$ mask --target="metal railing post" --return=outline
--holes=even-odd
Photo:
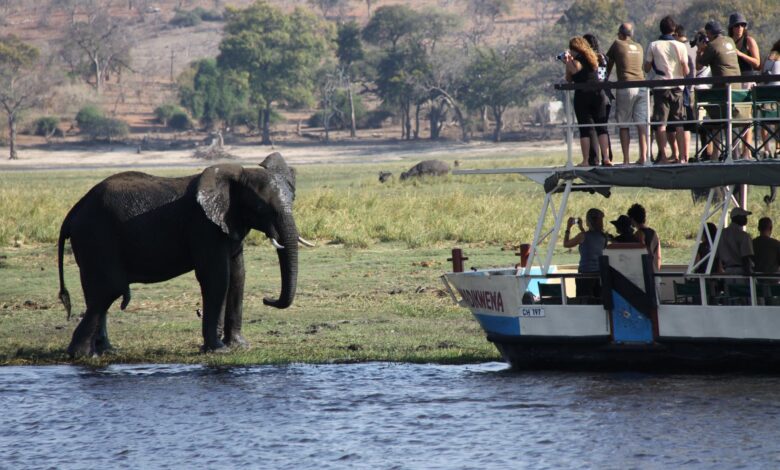
[[[732,133],[733,129],[732,120],[732,107],[731,84],[727,82],[726,87],[726,107],[727,129],[727,134],[726,138],[727,146],[727,155],[725,161],[727,163],[733,163],[732,154],[733,150],[732,148],[733,138]]]
[[[572,127],[574,124],[574,120],[572,114],[572,94],[571,90],[566,90],[564,102],[565,106],[566,122],[567,159],[566,167],[573,167],[573,131]]]
[[[645,87],[644,89],[646,101],[646,117],[645,121],[646,131],[646,150],[645,161],[644,165],[648,166],[652,165],[652,147],[651,120],[650,105],[651,87]]]

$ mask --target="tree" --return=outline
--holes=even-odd
[[[556,23],[565,29],[567,45],[569,37],[579,36],[588,32],[599,38],[614,37],[618,26],[628,18],[628,12],[625,7],[625,0],[575,0]]]
[[[233,123],[234,118],[237,112],[245,108],[249,93],[248,73],[242,71],[222,70],[218,67],[216,59],[203,59],[192,64],[195,73],[187,72],[183,73],[179,81],[179,90],[180,102],[191,114],[195,118],[207,127],[213,128],[219,120],[229,125]]]
[[[432,95],[431,82],[432,82],[431,55],[436,49],[437,44],[453,30],[458,22],[453,16],[437,13],[418,13],[405,5],[379,7],[363,31],[363,38],[368,42],[382,48],[381,53],[376,60],[375,73],[376,92],[385,103],[397,107],[400,111],[402,121],[402,137],[409,139],[419,137],[419,126],[421,113],[426,105],[429,111],[428,117],[434,121],[434,136],[443,117],[441,108],[435,109],[439,104]],[[412,130],[412,109],[414,109],[414,130]]]
[[[121,73],[122,68],[130,68],[130,59],[131,41],[128,30],[117,19],[113,18],[104,10],[100,10],[85,21],[74,22],[69,28],[63,48],[63,57],[70,57],[71,70],[85,70],[84,66],[78,66],[86,61],[90,65],[86,69],[95,80],[94,86],[97,94],[102,94],[104,83],[110,71]],[[81,53],[73,56],[73,51],[77,51]]]
[[[309,4],[318,8],[321,12],[324,18],[328,18],[330,14],[333,10],[337,11],[338,16],[342,17],[346,10],[349,0],[308,0]]]
[[[346,90],[348,94],[350,110],[350,137],[356,137],[356,127],[353,95],[352,90],[353,65],[364,58],[364,52],[360,35],[360,27],[356,22],[352,22],[340,24],[337,33],[337,56],[341,73],[344,78]]]
[[[502,133],[504,113],[509,106],[525,104],[530,96],[526,82],[527,64],[515,48],[508,48],[504,50],[491,48],[477,50],[465,73],[465,88],[462,92],[466,104],[472,109],[478,109],[484,106],[489,109],[495,122],[493,141],[500,142]]]
[[[381,46],[385,46],[389,44],[392,51],[396,50],[401,39],[419,30],[424,25],[420,14],[407,6],[403,5],[391,5],[378,8],[362,32],[363,39],[369,43]]]
[[[310,103],[313,98],[313,74],[329,46],[331,31],[313,15],[299,8],[288,14],[262,1],[243,9],[227,8],[225,18],[224,37],[219,46],[220,53],[216,61],[221,68],[247,73],[251,89],[251,99],[258,109],[258,123],[262,128],[262,143],[270,146],[270,120],[273,103]]]
[[[44,98],[51,84],[46,82],[50,75],[44,70],[40,62],[40,53],[38,49],[12,36],[0,38],[0,104],[7,117],[9,132],[9,159],[18,159],[16,147],[17,125],[21,113],[40,104]]]
[[[466,14],[471,20],[471,27],[466,34],[468,41],[472,46],[476,46],[480,45],[484,38],[490,35],[494,32],[497,19],[512,12],[512,0],[463,0],[466,4]]]

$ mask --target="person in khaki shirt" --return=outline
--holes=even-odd
[[[618,81],[636,81],[645,79],[644,71],[642,70],[644,53],[642,46],[633,40],[633,23],[622,23],[618,31],[618,39],[614,41],[606,54],[607,60],[607,74],[608,78],[614,66]],[[616,119],[619,124],[626,123],[644,123],[647,119],[647,102],[645,88],[625,88],[616,90]],[[636,124],[639,143],[639,158],[636,164],[644,164],[646,160],[647,145],[645,124]],[[624,164],[629,164],[630,131],[628,126],[619,126],[619,133],[623,156]]]
[[[708,40],[698,42],[697,49],[696,66],[698,70],[706,66],[711,66],[712,77],[718,77],[739,76],[740,72],[736,47],[734,42],[731,38],[724,36],[722,28],[717,21],[710,21],[705,26],[705,32]]]

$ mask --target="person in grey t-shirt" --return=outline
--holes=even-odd
[[[587,211],[585,220],[586,230],[581,219],[569,218],[567,224],[563,244],[565,248],[571,248],[578,247],[580,258],[578,273],[597,273],[599,269],[599,260],[607,243],[607,238],[604,232],[603,224],[604,214],[600,209],[592,208]],[[579,278],[575,280],[577,297],[586,298],[592,302],[600,297],[600,280],[596,278]],[[571,228],[576,223],[581,232],[571,238]]]

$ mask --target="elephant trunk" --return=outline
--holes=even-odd
[[[263,304],[282,309],[289,307],[292,303],[295,296],[297,284],[298,262],[298,232],[292,215],[280,216],[275,225],[276,232],[279,236],[283,249],[277,249],[281,275],[281,292],[278,299],[274,299],[264,298]]]

